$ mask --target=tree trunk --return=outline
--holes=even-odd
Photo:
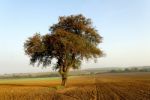
[[[66,86],[67,81],[68,71],[67,67],[61,66],[59,70],[59,72],[62,78],[61,86]]]
[[[67,73],[65,73],[61,74],[62,77],[62,81],[61,86],[66,86],[67,80]]]

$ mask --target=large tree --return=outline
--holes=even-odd
[[[58,23],[55,24],[50,27],[50,33],[49,33],[45,35],[41,35],[37,33],[33,36],[28,38],[24,44],[25,53],[30,57],[30,63],[34,65],[35,63],[44,67],[51,65],[53,61],[54,58],[55,60],[54,69],[58,70],[58,71],[62,77],[62,81],[61,85],[65,86],[66,84],[68,71],[72,68],[73,69],[77,69],[80,67],[82,59],[87,59],[92,58],[97,59],[95,58],[103,56],[103,52],[98,48],[98,44],[102,42],[102,38],[99,34],[98,32],[92,25],[91,19],[87,18],[80,14],[78,15],[65,16],[59,17]]]

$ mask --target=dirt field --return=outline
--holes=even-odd
[[[60,82],[60,79],[56,78],[51,79],[47,78],[29,79],[16,79],[4,80],[0,80],[0,100],[150,100],[150,73],[145,73],[108,73],[95,75],[91,76],[71,77],[69,78],[68,82],[68,86],[65,88],[59,86]]]

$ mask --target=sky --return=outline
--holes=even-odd
[[[25,55],[23,45],[25,41],[28,37],[33,35],[34,33],[39,32],[43,35],[49,32],[49,27],[54,24],[58,22],[58,16],[66,16],[74,14],[74,15],[78,14],[82,14],[88,18],[92,18],[93,25],[98,31],[103,38],[103,43],[98,46],[105,52],[106,56],[101,58],[98,58],[96,63],[92,60],[87,61],[83,61],[82,65],[82,69],[89,68],[117,67],[142,66],[146,66],[150,65],[150,21],[150,0],[0,0],[0,74],[9,73],[16,73],[37,72],[50,71],[52,67],[43,68],[29,65],[29,56]]]

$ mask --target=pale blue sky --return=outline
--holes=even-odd
[[[149,47],[150,39],[150,0],[1,0],[0,3],[0,73],[5,73],[28,72],[34,72],[47,71],[51,68],[44,69],[30,66],[29,63],[29,59],[24,53],[23,44],[26,39],[31,36],[36,32],[40,32],[42,34],[48,33],[49,26],[57,22],[59,16],[75,14],[83,14],[88,18],[92,18],[93,24],[99,32],[102,37],[104,37],[103,43],[100,46],[106,54],[106,57],[101,58],[95,63],[91,60],[87,62],[87,61],[82,64],[82,68],[105,67],[109,67],[113,66],[114,67],[135,66],[150,65],[150,45]]]

